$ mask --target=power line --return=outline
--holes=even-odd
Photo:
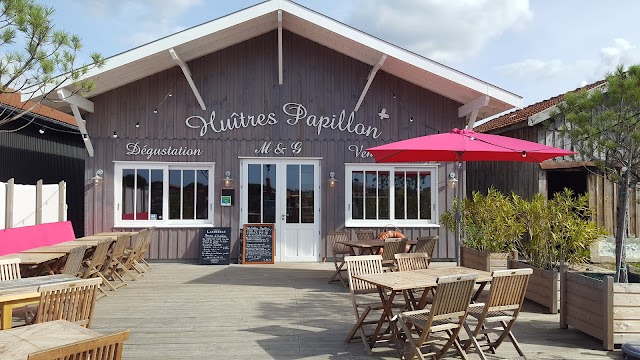
[[[405,105],[401,102],[399,98],[396,94],[391,87],[387,78],[386,73],[383,72],[383,74],[384,80],[387,86],[393,97],[407,114],[409,115],[409,121],[413,122],[414,121],[418,122],[418,123],[423,125],[427,128],[432,130],[439,134],[441,133],[441,131],[415,118]]]

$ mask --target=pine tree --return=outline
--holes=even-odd
[[[565,123],[561,131],[585,160],[595,162],[607,179],[617,184],[618,195],[616,228],[615,232],[616,244],[616,281],[627,282],[625,239],[628,235],[629,192],[635,189],[640,179],[640,65],[634,65],[625,70],[623,66],[618,66],[614,72],[607,74],[605,86],[593,90],[567,94],[564,103],[559,106],[565,118]]]
[[[98,53],[90,53],[90,64],[78,65],[78,56],[83,47],[79,36],[55,28],[53,21],[54,9],[37,3],[32,0],[0,0],[0,93],[5,94],[18,92],[31,98],[40,98],[17,114],[10,116],[0,116],[0,126],[8,123],[24,115],[50,94],[62,85],[74,84],[74,93],[86,93],[94,88],[94,82],[80,79],[93,67],[104,65],[104,60]]]

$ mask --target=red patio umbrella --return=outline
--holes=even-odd
[[[475,132],[471,130],[453,128],[451,132],[447,133],[424,136],[391,143],[367,149],[373,156],[377,162],[419,162],[436,161],[459,162],[457,178],[461,179],[461,161],[502,161],[525,162],[540,162],[555,157],[575,154],[575,152],[518,139],[496,135]],[[460,201],[458,201],[456,215],[456,259],[459,264],[460,228]],[[458,199],[462,198],[461,184],[458,188]]]

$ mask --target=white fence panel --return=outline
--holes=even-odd
[[[36,186],[32,185],[22,185],[16,184],[14,187],[13,221],[12,227],[19,227],[35,225],[36,221]]]
[[[50,223],[59,221],[58,220],[59,190],[59,186],[56,184],[49,185],[42,185],[42,223]]]
[[[5,229],[6,211],[6,190],[7,184],[2,182],[0,182],[0,229]]]

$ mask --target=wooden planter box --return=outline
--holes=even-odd
[[[615,344],[622,344],[627,342],[640,340],[640,283],[613,283],[613,276],[605,276],[600,279],[584,275],[577,272],[563,272],[561,276],[561,283],[562,299],[560,321],[560,327],[565,328],[571,326],[598,339],[602,340],[604,349],[613,350]]]
[[[480,270],[490,272],[494,270],[503,270],[507,269],[507,261],[513,258],[517,259],[517,255],[510,253],[492,253],[485,251],[477,250],[461,246],[460,253],[461,266]]]
[[[558,313],[560,302],[560,278],[557,270],[552,271],[541,269],[520,261],[508,260],[508,267],[512,269],[529,268],[533,270],[533,274],[530,277],[525,297],[526,298],[534,302],[547,307],[550,313],[554,314]]]

